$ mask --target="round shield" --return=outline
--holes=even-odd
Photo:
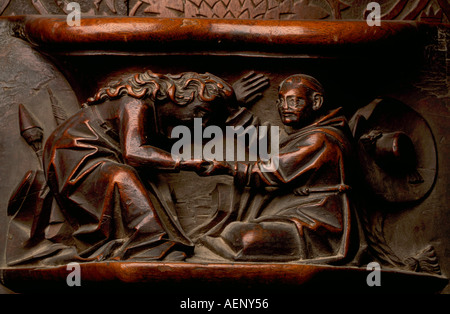
[[[357,111],[350,121],[350,126],[357,143],[357,154],[363,179],[375,195],[388,202],[411,202],[420,200],[430,192],[434,184],[437,171],[437,151],[433,135],[428,124],[422,116],[411,108],[398,100],[386,98],[379,98]]]

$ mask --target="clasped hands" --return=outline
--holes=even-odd
[[[184,160],[180,162],[180,170],[194,171],[200,176],[225,175],[234,176],[236,172],[235,165],[224,161],[210,160],[193,159],[191,160]]]

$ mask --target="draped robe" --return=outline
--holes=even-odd
[[[350,241],[352,216],[351,203],[348,194],[350,190],[348,174],[348,164],[351,159],[351,151],[350,134],[345,117],[341,113],[341,107],[330,112],[314,123],[301,129],[297,129],[280,141],[278,169],[274,170],[269,163],[258,161],[252,164],[238,164],[235,182],[239,185],[248,187],[241,190],[234,188],[229,203],[223,205],[212,220],[216,223],[198,228],[196,234],[204,230],[204,234],[198,236],[199,240],[218,254],[236,260],[248,261],[257,260],[275,261],[298,260],[334,261],[342,259],[348,254]]]

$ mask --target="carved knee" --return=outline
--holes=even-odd
[[[295,227],[291,223],[277,222],[249,223],[241,222],[234,222],[225,228],[221,236],[224,240],[237,254],[237,259],[251,259],[254,257],[270,260],[277,259],[296,259],[300,257],[301,253],[301,244],[298,233]]]

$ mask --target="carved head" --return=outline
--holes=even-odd
[[[297,127],[305,125],[311,122],[318,114],[322,106],[324,99],[324,91],[322,85],[314,78],[310,76],[301,74],[296,74],[285,79],[279,86],[279,97],[277,101],[277,105],[282,122],[286,125]]]
[[[107,100],[117,99],[125,95],[140,99],[146,99],[152,102],[155,106],[157,113],[163,119],[171,120],[173,122],[187,123],[195,118],[202,118],[206,125],[209,120],[220,119],[225,119],[227,107],[230,103],[234,101],[234,92],[231,86],[226,82],[213,74],[207,73],[201,74],[194,72],[188,72],[177,74],[158,74],[147,70],[146,72],[134,74],[99,90],[93,97],[89,98],[83,106],[87,106],[97,104]]]
[[[164,87],[165,92],[165,96],[156,100],[158,115],[165,117],[175,123],[190,125],[194,118],[202,118],[204,125],[215,123],[220,124],[224,122],[227,116],[228,106],[235,101],[233,88],[226,82],[220,78],[212,74],[208,73],[201,74],[193,72],[187,72],[176,75],[166,75],[166,82],[168,85]]]

